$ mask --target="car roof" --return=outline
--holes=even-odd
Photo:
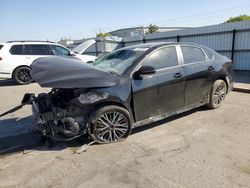
[[[190,45],[203,48],[208,48],[199,44],[184,42],[153,42],[151,43],[146,43],[133,45],[125,47],[124,49],[135,48],[155,48],[163,46],[172,45]]]
[[[4,43],[1,44],[11,44],[9,45],[18,44],[59,44],[54,42],[48,41],[8,41]]]
[[[176,43],[177,42],[154,42],[150,43],[146,43],[133,45],[125,47],[126,48],[153,48],[164,45],[168,45]]]

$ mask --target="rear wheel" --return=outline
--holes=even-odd
[[[120,141],[126,138],[130,135],[132,127],[131,124],[131,119],[129,113],[126,109],[116,106],[105,106],[107,107],[103,107],[96,111],[94,117],[92,125],[92,133],[90,134],[93,140],[99,143],[110,143]]]
[[[33,81],[31,77],[30,70],[32,70],[28,67],[19,67],[14,71],[13,76],[13,78],[17,83],[22,85],[29,84]]]
[[[207,105],[209,108],[214,109],[215,109],[221,106],[221,104],[224,100],[226,96],[227,92],[227,86],[225,82],[226,81],[220,80],[216,80],[216,81],[213,86],[210,93],[209,103]]]

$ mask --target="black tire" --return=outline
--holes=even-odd
[[[16,68],[13,74],[13,78],[18,84],[23,85],[29,84],[33,81],[31,77],[30,72],[31,68],[29,67],[23,67],[25,66]]]
[[[227,83],[226,85],[225,81],[221,80],[216,80],[210,92],[209,100],[209,104],[208,102],[207,107],[212,108],[210,109],[215,109],[220,107],[226,96],[227,92]]]
[[[126,109],[113,105],[109,105],[111,106],[106,106],[99,109],[95,112],[92,115],[89,134],[93,140],[99,143],[105,144],[110,143],[121,141],[127,138],[130,134],[132,129],[132,125],[131,118],[129,113]]]

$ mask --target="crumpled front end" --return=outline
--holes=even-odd
[[[51,138],[54,140],[66,140],[75,138],[87,133],[89,125],[88,126],[88,121],[90,114],[90,112],[94,110],[94,106],[93,104],[99,101],[104,100],[108,98],[108,94],[104,93],[98,93],[89,89],[54,89],[49,93],[43,93],[38,95],[32,106],[33,115],[34,119],[33,123],[36,130],[40,131],[43,135]]]

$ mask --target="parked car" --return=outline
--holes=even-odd
[[[33,41],[11,41],[0,44],[0,78],[14,79],[17,83],[22,84],[28,84],[32,82],[32,79],[30,75],[30,66],[33,61],[41,57],[45,57],[53,55],[64,56],[70,56],[81,60],[86,63],[92,62],[97,58],[94,56],[86,55],[82,55],[76,54],[63,46],[59,44],[51,42]]]
[[[26,94],[22,104],[32,104],[34,120],[34,127],[44,135],[54,140],[63,140],[72,139],[87,133],[96,141],[100,143],[109,143],[119,141],[129,136],[133,128],[153,122],[205,105],[213,109],[220,107],[226,96],[232,90],[234,78],[233,66],[231,60],[223,56],[208,48],[198,45],[186,43],[147,43],[128,47],[120,49],[98,59],[91,65],[79,62],[79,60],[59,57],[42,58],[35,61],[32,65],[32,77],[43,87],[52,87],[51,92],[39,94],[37,97],[32,94]]]

